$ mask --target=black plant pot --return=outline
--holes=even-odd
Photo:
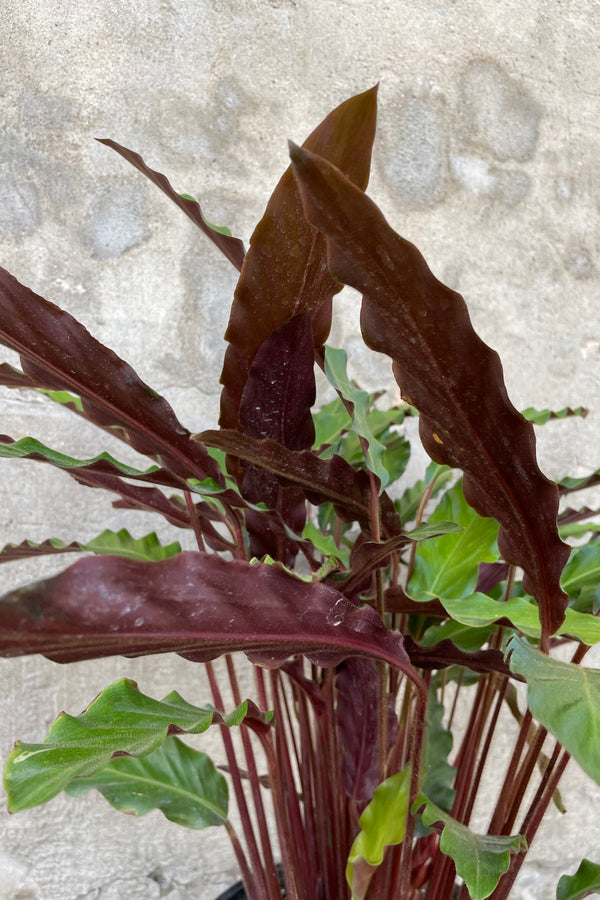
[[[242,882],[240,880],[218,896],[215,900],[246,900],[246,893]]]
[[[215,900],[247,900],[247,897],[244,886],[242,881],[239,881],[218,896]],[[280,864],[276,864],[276,871],[281,887],[282,895],[281,893],[282,900],[286,897],[282,868]]]

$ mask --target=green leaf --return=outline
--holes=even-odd
[[[85,543],[75,542],[68,544],[54,537],[40,543],[27,540],[18,545],[8,544],[0,552],[0,562],[4,562],[52,553],[81,552],[91,552],[97,555],[114,555],[137,560],[155,561],[172,557],[181,552],[181,546],[178,541],[163,546],[154,532],[138,539],[133,538],[125,528],[116,533],[107,529],[98,536]]]
[[[590,777],[600,784],[600,755],[597,750],[600,745],[600,671],[556,660],[536,650],[524,639],[514,636],[508,641],[507,650],[511,670],[525,678],[528,689],[528,704],[534,717],[549,730],[573,757]]]
[[[447,534],[433,541],[420,544],[416,552],[414,572],[407,588],[408,595],[415,600],[427,601],[435,597],[442,599],[466,597],[472,593],[477,583],[479,563],[492,562],[499,558],[497,544],[498,524],[494,519],[481,517],[465,502],[460,481],[446,492],[428,520],[429,527],[449,520],[463,528],[459,533]]]
[[[0,443],[0,457],[9,458],[25,458],[33,454],[39,454],[48,462],[58,467],[68,469],[76,469],[96,464],[100,462],[106,462],[117,469],[119,473],[127,477],[137,477],[143,475],[149,475],[160,470],[159,467],[154,465],[145,470],[140,470],[120,462],[105,451],[92,458],[81,460],[52,449],[31,437],[25,437],[17,441]]]
[[[67,785],[66,792],[72,796],[79,796],[91,789],[97,789],[113,807],[126,813],[143,815],[155,809],[161,810],[167,819],[185,827],[197,829],[223,824],[227,817],[228,801],[228,789],[226,780],[216,769],[208,755],[191,748],[176,737],[170,737],[161,747],[141,758],[117,757],[98,773],[86,778],[77,778]]]
[[[600,865],[583,858],[575,874],[571,876],[565,875],[561,876],[558,883],[556,893],[556,900],[581,900],[591,894],[596,893],[600,893]]]
[[[325,373],[329,381],[336,389],[353,407],[352,426],[357,435],[365,439],[368,445],[366,460],[367,467],[380,479],[380,494],[390,482],[390,476],[384,464],[385,447],[374,435],[368,420],[368,415],[371,399],[368,393],[356,387],[350,380],[347,373],[347,353],[342,349],[333,348],[325,345]]]
[[[351,427],[351,418],[340,397],[336,397],[333,401],[325,405],[318,411],[313,413],[313,419],[315,430],[315,439],[312,449],[317,450],[321,447],[337,444],[340,440],[343,433]]]
[[[447,534],[458,534],[464,530],[462,526],[450,521],[440,521],[438,522],[426,522],[405,533],[404,536],[412,541],[419,542],[431,538],[440,537]]]
[[[541,425],[552,419],[562,419],[568,417],[579,416],[584,418],[588,415],[589,409],[582,406],[575,408],[566,407],[557,411],[552,411],[548,409],[538,410],[532,407],[523,410],[522,415],[528,420],[536,424]]]
[[[402,842],[406,832],[410,787],[410,768],[407,767],[378,785],[371,800],[364,810],[359,820],[360,831],[355,840],[350,851],[346,871],[346,878],[352,892],[352,900],[363,900],[375,868],[382,863],[385,848]]]
[[[451,857],[454,861],[457,873],[466,883],[471,900],[484,900],[493,892],[501,877],[509,868],[511,853],[517,853],[526,849],[526,841],[521,835],[505,836],[476,834],[458,822],[428,799],[424,794],[420,794],[412,808],[413,814],[423,807],[422,817],[425,824],[431,826],[440,821],[443,826],[440,843],[440,850]]]
[[[75,778],[88,777],[104,769],[116,753],[141,757],[159,748],[167,738],[170,725],[188,733],[201,734],[214,722],[231,726],[238,725],[247,718],[263,727],[270,721],[271,715],[260,713],[251,701],[244,701],[231,715],[224,717],[209,706],[199,708],[187,703],[177,692],[173,692],[159,702],[141,693],[134,681],[122,679],[104,690],[80,716],[74,717],[61,712],[42,744],[16,743],[5,767],[4,782],[8,797],[9,811],[15,812],[47,802],[62,790]]]
[[[580,611],[593,611],[596,600],[596,594],[600,581],[600,535],[586,544],[573,549],[561,578],[561,585],[568,594],[572,604]]]
[[[230,229],[225,226],[218,226],[208,221],[205,216],[201,213],[202,219],[206,226],[219,233],[231,237],[232,235]],[[198,202],[193,196],[183,193],[178,194],[182,199],[190,201],[194,203]]]
[[[395,507],[404,525],[414,520],[426,490],[434,478],[435,482],[431,494],[431,498],[435,497],[454,476],[453,470],[446,466],[442,466],[432,462],[428,465],[425,480],[420,480],[405,490],[399,499],[395,501]]]
[[[456,792],[452,786],[457,769],[448,763],[448,757],[452,750],[453,742],[453,734],[442,726],[445,708],[438,698],[436,686],[432,683],[429,692],[423,748],[423,769],[425,773],[422,782],[423,791],[439,806],[447,812],[451,809]]]
[[[339,560],[345,568],[349,568],[350,564],[350,548],[346,546],[338,546],[332,534],[324,534],[310,520],[305,523],[302,535],[303,538],[311,541],[317,551],[327,558],[332,557]]]
[[[474,628],[482,628],[506,617],[519,631],[533,638],[540,638],[541,630],[537,608],[532,599],[526,596],[515,597],[505,602],[495,600],[484,594],[477,592],[468,597],[456,599],[440,598],[444,607],[453,620]],[[570,635],[591,646],[600,641],[600,618],[567,608],[564,621],[557,633]]]
[[[125,528],[115,532],[107,529],[97,537],[86,543],[80,545],[82,550],[92,552],[97,555],[115,555],[131,559],[153,561],[169,558],[181,552],[181,546],[178,541],[167,545],[162,545],[154,532],[138,539],[133,538]]]

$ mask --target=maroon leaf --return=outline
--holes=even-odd
[[[180,478],[220,478],[220,470],[201,445],[190,440],[190,433],[179,422],[169,404],[139,378],[133,369],[113,352],[99,342],[72,316],[22,285],[5,270],[0,267],[0,341],[20,354],[24,372],[43,388],[72,391],[80,397],[87,417],[101,427],[116,426],[115,435],[126,438],[138,452],[155,458]]]
[[[338,696],[336,714],[343,757],[343,776],[345,793],[355,801],[359,814],[371,799],[380,779],[380,766],[377,736],[381,704],[380,697],[381,680],[376,666],[372,660],[355,658],[346,660],[339,668],[336,677]],[[397,730],[397,719],[394,712],[393,704],[389,704],[388,717],[388,737],[389,747],[393,746]]]
[[[420,668],[431,670],[437,670],[456,665],[468,668],[479,673],[486,673],[497,672],[505,676],[522,680],[519,676],[514,675],[505,661],[503,653],[497,650],[487,649],[471,652],[463,651],[456,647],[450,639],[443,640],[430,647],[423,647],[418,644],[409,636],[404,636],[405,648],[414,666]],[[510,625],[507,619],[506,624]]]
[[[331,316],[331,298],[342,288],[327,271],[325,239],[306,221],[297,187],[289,167],[273,193],[263,217],[252,235],[236,291],[226,335],[229,343],[222,372],[221,425],[225,428],[238,428],[241,397],[253,359],[264,341],[282,324],[304,310],[312,320],[315,347],[321,345],[329,332]],[[325,119],[306,140],[305,146],[337,164],[359,188],[364,189],[368,182],[376,116],[376,87],[344,102]]]
[[[256,440],[235,430],[206,430],[197,436],[208,446],[214,447],[276,475],[282,482],[301,486],[308,500],[316,505],[331,500],[343,521],[357,521],[370,532],[371,514],[371,489],[367,472],[353,467],[337,455],[325,460],[308,451],[291,451],[271,439]],[[384,493],[380,498],[380,514],[385,534],[390,537],[401,531],[401,523],[388,496]]]
[[[558,584],[570,549],[558,538],[556,523],[558,500],[557,487],[543,476],[536,463],[534,429],[511,404],[506,393],[499,357],[474,333],[463,298],[439,282],[430,271],[418,250],[391,229],[376,205],[330,163],[301,148],[291,146],[291,156],[309,220],[327,235],[330,270],[337,278],[363,292],[361,322],[364,338],[369,347],[392,357],[394,373],[406,401],[420,409],[420,435],[427,452],[436,462],[464,469],[464,497],[481,515],[495,517],[500,524],[499,543],[505,561],[524,568],[524,588],[538,600],[544,644],[562,622],[568,599]]]
[[[185,213],[222,252],[240,272],[244,258],[244,246],[241,240],[230,235],[225,234],[211,226],[205,219],[200,206],[196,201],[177,193],[172,187],[165,175],[148,167],[140,155],[109,139],[96,139],[101,143],[108,146],[116,151],[156,185]]]
[[[0,384],[10,388],[36,388],[40,386],[34,380],[24,373],[5,362],[0,365]]]
[[[57,576],[21,588],[0,597],[0,655],[11,656],[40,653],[55,661],[64,662],[118,655],[136,656],[172,651],[192,660],[205,661],[227,652],[244,650],[251,660],[272,668],[282,665],[291,655],[304,654],[318,665],[331,666],[352,655],[371,655],[399,668],[420,684],[404,651],[401,633],[388,631],[372,608],[356,606],[329,586],[301,581],[279,567],[233,561],[202,553],[185,552],[167,560],[146,563],[109,556],[83,559]]]
[[[0,563],[28,559],[39,556],[77,552],[82,552],[81,546],[78,542],[73,542],[67,545],[57,546],[50,540],[48,539],[38,544],[28,541],[24,541],[19,544],[9,544],[3,547],[0,551]]]
[[[310,319],[301,313],[276,329],[265,341],[254,358],[243,393],[240,408],[240,419],[246,434],[255,439],[272,438],[291,450],[311,449],[315,433],[311,410],[316,397],[312,332]],[[249,465],[243,478],[242,493],[252,503],[264,502],[270,509],[276,509],[285,523],[297,534],[301,534],[306,520],[306,501],[302,489],[294,486],[282,486],[273,474]],[[298,550],[297,544],[270,528],[269,518],[249,510],[246,519],[252,555],[261,557],[267,554],[288,566],[292,565]]]
[[[18,458],[30,459],[50,464],[75,477],[80,473],[84,475],[107,475],[155,484],[176,488],[182,488],[181,480],[165,469],[157,468],[153,471],[125,471],[121,469],[109,458],[98,457],[94,459],[78,461],[82,464],[77,465],[75,459],[69,457],[69,465],[58,463],[51,451],[47,454],[37,450],[25,453],[20,451]],[[18,443],[12,436],[0,434],[0,444],[8,445]]]

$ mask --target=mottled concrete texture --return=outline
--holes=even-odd
[[[592,410],[587,420],[548,425],[540,436],[540,460],[550,476],[584,474],[600,465],[600,316],[599,311],[600,203],[600,5],[588,1],[446,0],[445,6],[425,0],[140,0],[80,0],[22,1],[3,3],[0,24],[0,259],[19,279],[76,314],[170,400],[187,426],[196,431],[216,423],[223,333],[236,274],[184,217],[120,158],[92,138],[109,136],[142,153],[150,164],[166,172],[177,189],[201,197],[208,217],[246,240],[286,162],[286,138],[299,141],[341,100],[380,81],[380,113],[371,192],[399,232],[420,246],[436,275],[464,294],[480,334],[501,353],[510,394],[517,406],[554,407],[585,404]],[[0,820],[0,900],[130,900],[168,896],[174,900],[211,900],[235,878],[234,860],[221,833],[179,830],[155,813],[139,821],[120,815],[92,796],[79,800],[60,797],[47,807]],[[108,681],[128,674],[157,697],[177,686],[192,703],[210,699],[199,669],[178,659],[114,660],[65,668],[35,658],[1,663],[0,753],[5,758],[14,739],[39,740],[61,708],[78,713]],[[123,520],[105,500],[41,465],[1,461],[2,540],[91,537],[106,527],[126,526],[138,535],[155,524],[134,515]],[[549,898],[558,873],[574,869],[584,854],[598,861],[600,790],[572,768],[563,788],[568,815],[553,813],[512,896],[517,900]],[[94,455],[100,448],[92,432],[34,397],[3,392],[2,431],[16,437],[31,434],[68,453]],[[340,300],[332,341],[357,351],[352,371],[368,389],[392,384],[388,364],[361,351],[356,298],[351,293]],[[31,566],[2,568],[1,590],[35,574]],[[52,559],[34,569],[45,574],[60,567]],[[585,803],[569,798],[579,786]]]

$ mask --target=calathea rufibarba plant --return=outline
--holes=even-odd
[[[76,319],[0,271],[0,341],[20,355],[22,369],[1,365],[0,380],[8,388],[36,391],[124,441],[149,459],[139,470],[104,452],[79,461],[29,438],[1,437],[0,455],[49,462],[87,487],[112,493],[120,509],[148,510],[195,536],[197,551],[108,530],[90,542],[49,540],[5,546],[0,561],[82,550],[90,554],[57,575],[0,597],[0,654],[40,654],[59,662],[173,652],[198,663],[211,702],[196,708],[175,691],[156,701],[125,679],[110,686],[79,716],[60,715],[41,744],[17,743],[4,770],[9,809],[16,812],[50,800],[63,789],[74,796],[95,787],[119,810],[141,814],[159,808],[169,820],[194,829],[223,824],[231,838],[248,897],[291,900],[507,898],[571,756],[599,783],[600,763],[592,742],[600,724],[600,673],[578,665],[600,635],[596,612],[600,543],[591,508],[559,510],[559,497],[599,481],[596,475],[555,485],[539,472],[533,427],[556,415],[583,414],[583,410],[519,413],[508,400],[499,357],[474,333],[463,298],[437,281],[416,248],[395,233],[365,192],[375,129],[376,89],[350,99],[331,113],[301,147],[290,145],[291,161],[245,251],[240,241],[209,224],[194,198],[176,193],[167,179],[130,150],[104,140],[170,197],[240,272],[225,339],[220,427],[192,436],[168,404],[127,363],[92,337]],[[346,352],[327,346],[334,297],[345,283],[362,293],[361,329],[367,347],[390,358],[403,403],[388,409],[351,379]],[[485,767],[496,766],[494,735],[507,716],[515,727],[514,747],[488,805],[485,834],[469,827]],[[414,485],[402,479],[410,451],[406,422],[415,418],[431,464]],[[181,738],[220,727],[227,761],[227,780],[208,758]],[[583,897],[599,883],[600,868],[587,859],[576,873],[560,879],[557,897]],[[254,700],[245,700],[238,682],[239,650],[254,664]],[[224,655],[232,708],[226,709],[212,659]],[[315,368],[325,372],[334,399],[316,404]],[[228,784],[241,814],[239,830],[228,819]]]

